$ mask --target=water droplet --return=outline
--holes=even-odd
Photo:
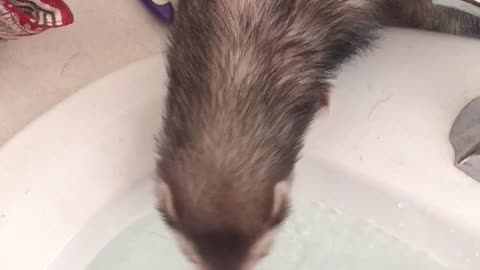
[[[306,231],[302,231],[301,234],[304,236],[309,236],[311,234],[310,231],[304,230]]]
[[[408,202],[399,202],[398,201],[397,206],[399,209],[404,209],[409,207],[410,205],[410,203]]]

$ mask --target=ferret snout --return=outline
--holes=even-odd
[[[289,206],[289,199],[290,181],[283,181],[276,184],[271,191],[271,197],[265,194],[265,198],[271,198],[271,203],[267,203],[269,211],[265,216],[250,217],[246,214],[253,214],[249,211],[242,211],[248,205],[240,203],[229,207],[230,213],[226,212],[221,205],[211,205],[207,207],[193,203],[180,200],[168,185],[161,180],[156,186],[156,195],[158,199],[158,209],[171,229],[181,251],[190,262],[199,270],[223,270],[227,269],[238,270],[251,270],[257,262],[267,256],[274,241],[275,234],[287,213]],[[205,208],[216,214],[205,219],[206,213]],[[261,208],[262,204],[255,204],[257,208]],[[228,218],[223,220],[222,215]],[[203,215],[198,217],[197,213]],[[230,203],[225,199],[225,203]]]

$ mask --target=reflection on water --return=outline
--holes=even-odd
[[[270,257],[264,260],[257,269],[262,270],[403,270],[446,270],[422,253],[417,252],[374,227],[366,223],[324,208],[313,202],[303,203],[297,204],[289,221],[285,225],[279,236],[275,247]],[[153,212],[147,216],[137,221],[116,236],[97,256],[86,270],[158,270],[162,269],[191,270],[192,268],[180,255],[173,240],[157,215]]]

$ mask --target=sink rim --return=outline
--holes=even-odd
[[[155,100],[165,92],[150,86],[164,84],[165,70],[155,71],[164,67],[164,57],[160,55],[135,64],[112,74],[87,87],[56,107],[29,126],[0,149],[0,190],[6,191],[6,196],[0,197],[1,212],[6,213],[7,218],[0,222],[0,238],[8,240],[0,242],[0,253],[6,255],[2,265],[8,269],[28,270],[33,269],[47,269],[67,244],[100,208],[135,186],[139,175],[149,171],[153,166],[153,137],[159,125],[155,116],[162,113]],[[363,218],[404,239],[419,242],[427,249],[433,249],[449,262],[466,265],[466,270],[471,269],[465,262],[465,255],[455,251],[461,246],[471,253],[480,249],[474,242],[480,234],[480,223],[475,223],[477,217],[467,216],[457,212],[454,206],[449,207],[444,195],[449,191],[451,177],[458,177],[462,190],[473,188],[465,197],[474,199],[458,204],[463,206],[471,202],[480,202],[480,198],[472,198],[478,188],[459,172],[446,169],[449,175],[438,179],[438,193],[430,198],[421,199],[430,182],[418,177],[415,192],[401,183],[414,183],[413,179],[401,179],[405,174],[372,151],[370,156],[372,160],[361,163],[353,162],[353,156],[341,151],[346,149],[336,145],[326,145],[325,141],[313,139],[319,136],[326,136],[329,144],[340,131],[324,133],[326,127],[345,116],[346,110],[340,110],[326,119],[321,115],[309,132],[304,156],[297,169],[298,178],[306,179],[305,170],[312,160],[351,175],[350,180],[328,181],[328,175],[336,172],[322,171],[326,181],[309,180],[309,184],[296,182],[294,192],[302,195],[312,191],[310,184],[319,186],[311,196],[319,196],[326,203],[346,213]],[[111,165],[127,164],[132,161],[128,154],[135,156],[136,164],[144,164],[131,171],[108,171],[101,175],[115,178],[116,182],[109,178],[100,184],[89,183],[90,193],[70,177],[68,158],[73,158],[68,148],[76,144],[91,143],[96,147],[95,132],[105,132],[103,139],[115,133],[128,134],[129,129],[139,131],[131,139],[119,136],[105,148],[100,150],[87,147],[76,152],[80,161],[97,169],[107,164],[101,158],[117,153],[115,147],[119,145],[126,145],[130,152],[121,154],[118,159],[109,161]],[[401,30],[386,32],[387,37],[379,46],[385,46],[392,52],[393,43],[413,41],[420,48],[411,50],[413,55],[428,46],[428,42],[440,42],[446,38],[442,36]],[[447,214],[470,222],[467,226],[438,224],[438,214]],[[351,84],[343,79],[349,76],[357,83],[357,71],[347,67],[340,77],[338,88],[352,88]],[[447,45],[472,50],[478,44],[462,39],[448,37],[451,43]],[[363,61],[368,64],[386,57],[396,58],[381,50]],[[411,229],[394,229],[392,224],[410,216]],[[377,128],[387,126],[383,115],[377,115],[368,122]],[[50,167],[62,157],[60,169],[48,173],[38,169]],[[345,102],[349,96],[338,89],[338,94],[334,92],[334,100]],[[414,201],[400,216],[398,204],[405,201]],[[458,102],[448,108],[448,116],[454,117]],[[54,208],[55,202],[68,201],[65,209]],[[389,105],[394,107],[404,104],[406,99],[394,100]],[[91,197],[82,205],[74,204],[71,200],[84,198]],[[426,233],[417,230],[426,224],[435,225]],[[473,258],[469,265],[480,265],[480,258]],[[151,109],[141,112],[133,110],[139,106]],[[92,154],[98,158],[88,162],[86,157]],[[143,143],[139,149],[134,148],[136,140]],[[394,35],[402,35],[408,41],[400,40]],[[85,172],[81,172],[78,178],[90,176]],[[32,254],[29,260],[24,260],[24,254]],[[398,48],[393,51],[405,52],[406,48]],[[462,194],[451,194],[456,198],[463,198]],[[35,224],[35,232],[31,231],[31,224]],[[453,233],[448,230],[450,226],[456,229]],[[114,96],[118,105],[111,103]],[[142,89],[142,95],[138,95],[137,89]],[[339,196],[339,187],[345,192]],[[72,189],[79,192],[84,194],[73,194]],[[384,110],[385,116],[393,111]],[[372,197],[372,187],[377,188]],[[124,118],[121,123],[115,117]],[[144,122],[135,120],[149,118]],[[46,142],[53,144],[46,148]],[[421,176],[431,176],[429,172]]]

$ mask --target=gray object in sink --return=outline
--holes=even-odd
[[[460,112],[455,121],[450,132],[450,141],[455,151],[455,166],[471,177],[480,182],[480,97],[478,97],[473,100]]]
[[[432,0],[433,4],[457,9],[467,13],[469,13],[475,16],[479,16],[480,18],[480,0]]]

